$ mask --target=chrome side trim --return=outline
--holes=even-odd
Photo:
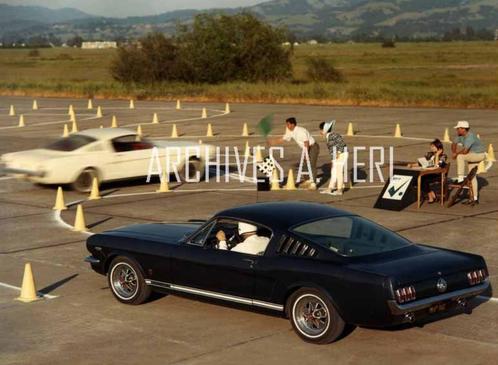
[[[388,300],[388,305],[392,314],[396,315],[400,315],[404,314],[408,312],[412,312],[427,308],[431,306],[436,303],[448,300],[457,300],[461,298],[466,298],[472,296],[476,296],[480,294],[486,290],[490,286],[488,277],[483,283],[475,286],[464,289],[454,291],[435,296],[428,298],[417,300],[413,302],[405,304],[399,304],[394,300]]]
[[[255,306],[278,311],[283,311],[284,309],[283,305],[262,301],[236,296],[210,291],[189,287],[168,283],[154,280],[146,279],[145,281],[147,285],[154,286],[166,289],[212,298],[217,299],[248,305]]]
[[[90,255],[91,256],[87,256],[84,260],[84,261],[89,263],[92,264],[99,264],[100,262],[100,260]]]

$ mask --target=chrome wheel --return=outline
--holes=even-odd
[[[292,313],[294,321],[298,330],[305,336],[311,338],[319,337],[327,331],[330,325],[330,316],[329,311],[325,303],[317,296],[310,294],[305,294],[298,298],[294,303]]]
[[[129,300],[133,298],[138,292],[139,285],[138,284],[137,275],[134,269],[127,263],[122,262],[113,266],[112,271],[110,276],[111,280],[111,285],[114,292],[118,297],[124,300]]]

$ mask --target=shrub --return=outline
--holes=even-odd
[[[83,39],[81,36],[75,35],[77,36],[75,36],[71,38],[67,41],[67,45],[70,47],[81,47],[84,40]]]
[[[111,73],[114,79],[123,82],[151,82],[175,80],[179,78],[179,66],[177,54],[178,49],[171,39],[166,38],[162,33],[154,33],[148,35],[141,40],[141,46],[135,45],[119,48],[118,52],[111,65]]]
[[[284,49],[281,45],[285,38],[284,32],[260,21],[252,15],[243,13],[232,16],[198,15],[191,27],[179,26],[177,38],[170,39],[159,33],[149,35],[140,41],[141,46],[132,46],[120,48],[111,66],[111,73],[114,79],[123,82],[139,82],[180,81],[192,83],[217,83],[236,80],[245,81],[274,81],[289,78],[291,73],[290,50]]]
[[[341,73],[336,69],[330,61],[322,57],[309,57],[305,60],[306,66],[306,74],[309,80],[315,82],[338,82],[343,81],[343,77]]]
[[[396,46],[394,41],[392,40],[384,40],[382,44],[382,48],[395,48]]]
[[[73,57],[70,55],[66,53],[61,53],[59,54],[53,59],[58,60],[73,60]]]
[[[40,55],[40,53],[38,49],[33,49],[29,51],[28,56],[29,57],[39,57]]]
[[[251,14],[244,13],[231,16],[225,15],[218,16],[203,14],[196,17],[191,28],[184,28],[179,32],[178,43],[182,45],[181,54],[187,74],[186,81],[216,83],[234,80],[249,81],[275,81],[289,78],[291,73],[290,50],[283,48],[282,44],[286,38],[283,30],[275,28],[268,24],[264,23]]]

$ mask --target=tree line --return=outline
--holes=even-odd
[[[175,37],[167,37],[160,33],[149,34],[136,44],[120,47],[111,67],[111,73],[116,80],[127,83],[132,82],[148,83],[162,81],[177,81],[193,83],[218,83],[237,80],[250,82],[259,81],[277,81],[289,78],[292,74],[291,49],[282,46],[288,37],[284,29],[274,27],[257,19],[254,15],[243,13],[230,16],[226,15],[219,16],[204,14],[196,16],[191,26],[179,26]]]

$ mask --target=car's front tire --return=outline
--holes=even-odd
[[[150,287],[145,283],[145,279],[139,264],[133,259],[123,256],[118,256],[110,264],[107,277],[110,288],[115,298],[122,303],[136,305],[144,303],[149,297],[151,293]]]
[[[290,320],[295,332],[305,341],[317,344],[327,344],[335,341],[343,334],[346,324],[337,311],[329,297],[320,291],[314,288],[301,288],[292,294],[287,301],[287,307]]]
[[[72,182],[71,187],[75,190],[79,192],[90,192],[92,188],[93,180],[96,176],[98,180],[98,174],[96,170],[92,168],[87,168],[80,172],[80,173],[73,183]]]

